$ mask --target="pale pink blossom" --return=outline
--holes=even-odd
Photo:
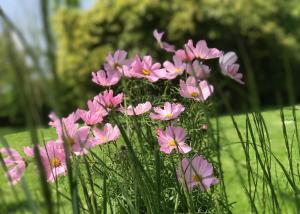
[[[87,111],[82,109],[78,109],[76,113],[78,114],[85,123],[85,124],[90,125],[95,125],[102,122],[104,117],[104,115],[98,112],[96,112],[89,110]],[[104,113],[106,113],[105,109],[104,111],[103,109]]]
[[[204,80],[202,79],[207,79],[209,77],[211,69],[206,65],[202,64],[197,60],[195,60],[192,64],[188,64],[187,67],[187,73],[193,76],[197,79]]]
[[[56,129],[57,134],[59,139],[63,139],[63,129],[73,129],[76,124],[76,123],[79,118],[78,114],[77,114],[73,112],[72,113],[68,115],[68,117],[60,119],[61,118],[58,118],[56,114],[52,112],[52,113],[49,114],[49,118],[52,120],[49,123],[50,126]]]
[[[106,70],[100,70],[96,72],[92,72],[92,81],[97,84],[101,86],[110,86],[114,85],[118,83],[121,77],[121,73],[120,72],[115,70],[108,69]]]
[[[56,128],[57,136],[58,134],[58,139],[62,141],[66,140],[66,142],[70,147],[71,151],[76,155],[82,155],[86,153],[87,153],[87,149],[90,147],[88,143],[88,138],[90,126],[84,126],[80,127],[78,123],[76,123],[77,119],[78,119],[77,114],[73,113],[66,118],[62,118],[61,120],[52,114],[51,117],[55,120],[49,123],[51,126]]]
[[[94,100],[89,100],[87,103],[88,109],[91,111],[99,114],[103,116],[101,117],[105,117],[109,112],[107,108],[106,109],[104,105],[101,105],[103,104],[97,101],[99,100],[92,99]]]
[[[175,55],[183,61],[190,62],[194,59],[194,57],[193,53],[189,50],[188,51],[184,49],[180,49],[176,51],[175,54]]]
[[[180,181],[186,185],[189,191],[193,191],[191,190],[196,186],[201,187],[199,188],[203,191],[207,190],[210,186],[217,184],[219,181],[219,179],[213,176],[213,167],[211,163],[210,163],[206,160],[200,155],[196,155],[190,160],[186,158],[183,159],[177,170],[177,175]]]
[[[76,113],[87,125],[95,125],[102,122],[104,117],[107,115],[108,115],[108,109],[105,109],[105,106],[95,100],[91,101],[90,99],[87,103],[88,107],[88,111],[80,109],[77,110]]]
[[[239,64],[236,63],[236,62],[238,58],[235,52],[228,52],[223,56],[219,58],[219,63],[221,70],[222,74],[231,78],[237,82],[241,84],[245,84],[244,83],[241,79],[243,78],[243,74],[242,73],[238,73],[239,68]]]
[[[175,55],[181,59],[183,61],[192,62],[195,57],[194,53],[193,52],[193,42],[192,40],[188,40],[188,42],[184,45],[184,49],[180,49],[175,52]]]
[[[164,77],[166,72],[165,69],[161,69],[161,64],[159,63],[153,63],[152,61],[152,57],[150,56],[144,56],[143,60],[140,59],[137,55],[132,63],[132,76],[139,78],[145,78],[149,80],[151,82],[155,82],[159,80],[160,78]]]
[[[34,151],[32,147],[26,146],[28,147],[23,147],[23,150],[26,155],[30,157],[34,157]],[[39,149],[39,146],[38,147]]]
[[[164,108],[156,107],[153,109],[155,113],[150,113],[150,118],[156,120],[169,120],[176,119],[185,109],[185,107],[183,105],[174,103],[165,102],[164,104]]]
[[[153,32],[153,35],[158,43],[160,47],[161,48],[167,51],[168,52],[175,52],[175,46],[170,44],[166,42],[164,42],[163,43],[162,38],[164,34],[164,32],[158,32],[156,28]]]
[[[205,101],[208,97],[212,95],[214,89],[212,85],[211,85],[206,81],[205,80],[201,81],[198,82],[194,77],[189,77],[185,83],[183,80],[180,80],[180,95],[187,98],[191,98],[198,101]]]
[[[169,61],[165,61],[163,64],[166,71],[165,77],[164,78],[169,80],[174,79],[179,75],[183,74],[183,73],[186,68],[186,64],[182,62],[182,61],[177,55],[173,56],[173,63]]]
[[[8,179],[10,184],[12,185],[16,185],[21,179],[24,173],[26,166],[25,160],[23,159],[19,153],[15,150],[10,148],[4,147],[5,148],[0,148],[0,155],[2,156],[4,165],[5,165],[6,170],[7,170],[5,174]]]
[[[193,149],[185,143],[186,137],[186,133],[184,129],[180,127],[167,126],[166,131],[162,131],[162,130],[158,128],[156,132],[158,138],[158,142],[160,146],[160,151],[166,153],[166,154],[170,154],[174,149],[181,153],[187,153],[189,152]]]
[[[88,126],[83,126],[79,128],[78,128],[72,132],[70,132],[67,134],[66,135],[66,140],[68,144],[71,148],[71,151],[76,155],[82,155],[87,153],[87,151],[90,147],[89,143],[88,145],[89,133],[90,127]]]
[[[105,90],[105,91],[94,97],[94,101],[95,101],[103,106],[106,110],[110,110],[115,107],[117,107],[121,102],[122,104],[123,98],[123,93],[120,93],[115,96],[114,97],[113,90]]]
[[[43,166],[46,173],[47,181],[50,182],[54,182],[58,176],[65,175],[66,175],[67,171],[67,170],[64,147],[63,142],[64,141],[58,140],[57,141],[49,140],[45,146],[46,147],[38,147]],[[33,148],[29,147],[24,147],[24,151],[27,156],[34,157],[34,155]]]
[[[122,74],[126,77],[130,78],[135,77],[135,73],[133,71],[132,65],[134,65],[133,61],[134,62],[136,58],[131,62],[131,64],[129,65],[123,65],[122,68]]]
[[[122,66],[127,65],[128,65],[130,61],[126,59],[127,55],[127,52],[123,50],[117,50],[112,56],[111,52],[106,58],[106,63],[104,65],[105,70],[108,70],[122,72]]]
[[[209,59],[218,58],[222,56],[223,54],[223,52],[215,48],[208,48],[205,40],[201,40],[197,42],[196,47],[194,47],[192,40],[189,40],[186,46],[186,50],[187,49],[193,53],[195,58],[204,60]]]
[[[98,129],[99,128],[94,128],[93,130],[94,138],[90,139],[92,147],[93,146],[101,144],[104,144],[113,141],[117,140],[120,136],[120,131],[118,127],[116,126],[113,127],[110,123],[106,123],[103,128],[102,130]]]
[[[151,103],[148,100],[147,102],[138,104],[136,107],[134,107],[131,105],[128,106],[126,110],[122,105],[119,109],[119,111],[125,114],[126,115],[132,116],[136,115],[140,115],[145,113],[149,111],[152,107]]]

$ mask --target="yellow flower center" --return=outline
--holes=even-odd
[[[101,136],[100,139],[101,142],[105,142],[109,140],[108,139],[106,136]]]
[[[51,159],[50,163],[52,167],[57,167],[61,166],[61,160],[55,157]]]
[[[173,139],[169,141],[169,146],[176,146],[176,141]]]
[[[67,144],[70,146],[73,146],[75,142],[74,143],[74,139],[70,137],[66,137]]]
[[[193,176],[192,174],[192,181],[195,182],[200,182],[201,181],[201,177],[198,175],[194,174]]]
[[[174,116],[173,115],[172,113],[169,113],[165,114],[165,118],[166,117],[170,118]]]
[[[181,71],[181,69],[179,68],[175,68],[175,72],[178,73],[182,72]]]
[[[142,72],[144,75],[150,75],[150,70],[146,69],[143,69]]]
[[[196,92],[192,92],[190,95],[193,97],[198,97],[199,95],[200,94]]]
[[[114,69],[117,69],[121,67],[119,63],[114,63],[113,65]]]

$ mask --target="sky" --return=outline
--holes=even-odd
[[[0,0],[0,5],[5,13],[10,19],[21,31],[29,43],[38,42],[36,45],[43,46],[43,42],[40,37],[42,30],[41,26],[41,22],[39,10],[39,4],[40,0]],[[82,0],[82,8],[89,8],[92,4],[94,0]]]

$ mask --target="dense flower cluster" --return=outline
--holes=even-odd
[[[163,107],[159,106],[153,107],[150,101],[133,105],[125,105],[123,92],[116,94],[109,88],[96,96],[92,99],[87,101],[87,109],[78,109],[65,118],[59,118],[53,113],[49,114],[50,120],[49,125],[57,130],[57,139],[48,141],[45,146],[36,148],[39,152],[49,182],[53,182],[58,176],[67,175],[66,157],[86,155],[93,147],[115,141],[120,137],[120,129],[115,125],[103,122],[105,118],[109,116],[112,111],[132,117],[148,113],[150,111],[149,117],[153,120],[160,121],[167,121],[168,125],[164,129],[160,128],[156,129],[157,140],[160,147],[160,151],[168,155],[175,152],[185,155],[194,149],[186,143],[187,133],[184,128],[176,126],[176,119],[185,111],[185,107],[179,103],[165,102]],[[219,63],[222,74],[229,77],[242,84],[242,74],[238,72],[237,55],[233,52],[224,53],[216,48],[208,48],[206,41],[201,40],[194,45],[192,40],[188,40],[182,49],[176,50],[175,46],[161,40],[163,35],[156,30],[153,34],[160,47],[173,55],[172,60],[161,63],[155,62],[150,55],[142,56],[136,55],[131,59],[127,59],[127,52],[123,50],[118,50],[113,54],[109,54],[102,69],[92,73],[92,81],[102,87],[109,87],[115,85],[123,78],[142,78],[154,83],[160,80],[172,80],[182,76],[188,77],[186,79],[181,78],[178,89],[181,96],[197,102],[204,102],[214,93],[214,87],[206,80],[211,74],[211,69],[203,63],[207,60],[219,58]],[[213,166],[200,155],[196,155],[191,159],[183,158],[177,170],[177,178],[190,190],[195,186],[199,186],[201,190],[206,190],[212,185],[218,183],[218,179],[213,176]],[[4,158],[4,163],[7,168],[7,175],[11,184],[16,184],[22,178],[26,165],[25,161],[15,149],[1,148],[0,152]],[[34,156],[33,148],[25,147],[24,152],[29,158]],[[208,129],[206,125],[203,129]]]

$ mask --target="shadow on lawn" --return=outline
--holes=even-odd
[[[31,213],[32,209],[30,206],[30,202],[29,204],[27,200],[21,200],[23,201],[13,202],[9,202],[1,205],[0,208],[0,213]],[[47,206],[46,205],[44,202],[37,202],[36,201],[35,206],[38,206],[37,211],[37,213],[39,213],[43,212],[43,208]],[[66,204],[62,202],[61,201],[59,205],[62,207]],[[57,204],[53,202],[53,206],[57,208]]]
[[[27,200],[22,200],[24,201],[13,202],[5,203],[3,207],[3,205],[1,205],[0,212],[3,213],[22,213],[26,211],[30,211],[31,209],[29,205]]]

